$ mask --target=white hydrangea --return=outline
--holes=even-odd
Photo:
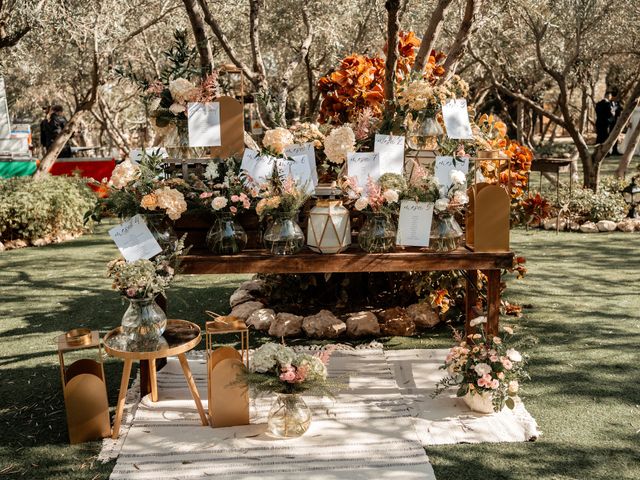
[[[399,198],[399,195],[397,191],[392,189],[388,189],[383,192],[384,199],[385,198],[386,199],[388,203],[394,203],[398,202]]]
[[[486,374],[490,373],[492,370],[491,366],[486,363],[479,363],[473,367],[479,377],[481,377]]]
[[[296,359],[296,363],[298,367],[303,367],[307,370],[306,381],[325,380],[327,377],[327,370],[326,366],[320,360],[320,359],[314,356],[306,354],[302,354]]]
[[[282,127],[277,127],[277,128],[266,131],[262,141],[264,147],[268,148],[279,154],[283,154],[286,147],[294,143],[294,136],[290,131]]]
[[[442,199],[438,199],[435,203],[434,208],[437,212],[442,212],[446,211],[449,205],[449,200],[445,198],[440,198]]]
[[[347,154],[355,151],[355,147],[356,139],[355,134],[350,126],[345,125],[332,130],[329,135],[325,138],[324,147],[324,151],[328,160],[333,163],[338,164],[343,164],[347,159]]]
[[[455,185],[462,185],[466,183],[466,176],[463,172],[459,170],[454,169],[450,171],[450,176],[451,182]]]
[[[139,177],[140,173],[140,167],[128,159],[114,167],[111,177],[110,182],[113,187],[117,189],[122,189],[129,183]]]
[[[278,345],[271,343],[266,343],[255,351],[251,360],[251,370],[260,373],[265,373],[272,369],[276,366],[276,354]]]
[[[206,168],[204,173],[204,177],[209,180],[213,180],[218,177],[219,173],[218,166],[217,162],[209,162]]]

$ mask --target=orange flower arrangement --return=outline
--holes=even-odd
[[[318,88],[323,98],[319,115],[319,123],[331,122],[338,125],[354,121],[363,110],[369,109],[375,118],[382,117],[384,102],[384,78],[385,72],[384,59],[378,56],[372,57],[356,54],[352,54],[341,61],[337,69],[325,76],[320,78],[318,82]],[[397,82],[402,81],[409,73],[415,61],[416,51],[422,41],[412,32],[399,32],[399,56],[397,66]],[[446,72],[441,64],[446,55],[441,52],[432,51],[424,70],[424,77],[433,84]]]
[[[476,136],[478,145],[481,148],[487,150],[496,150],[501,149],[507,146],[507,137],[506,139],[507,129],[506,124],[492,114],[482,114],[479,118],[477,122],[478,131]]]
[[[500,162],[499,172],[496,172],[497,164],[492,161],[486,161],[481,163],[482,173],[490,183],[495,183],[498,179],[500,184],[506,186],[510,184],[510,194],[513,201],[518,201],[523,197],[528,183],[528,174],[530,171],[533,158],[533,153],[529,148],[513,140],[504,138],[505,145],[502,151],[506,158],[510,158],[510,170],[507,162]]]

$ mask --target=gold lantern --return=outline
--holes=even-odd
[[[309,215],[307,237],[307,244],[312,251],[325,254],[328,253],[335,254],[346,250],[351,243],[351,234],[350,213],[342,204],[342,200],[332,199],[320,199],[317,203],[311,210]]]

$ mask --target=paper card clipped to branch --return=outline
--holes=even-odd
[[[450,176],[450,172],[453,170],[457,170],[462,172],[467,175],[469,168],[469,158],[467,157],[437,156],[435,162],[435,176],[441,186],[445,191],[451,186],[452,182]]]
[[[168,158],[168,153],[164,147],[154,147],[150,148],[138,149],[133,149],[130,151],[129,158],[133,163],[139,163],[145,155],[148,156],[159,156],[164,159]]]
[[[284,154],[289,157],[305,156],[308,160],[311,171],[313,182],[313,186],[316,187],[318,182],[317,166],[315,156],[315,150],[313,142],[309,142],[302,144],[296,144],[290,145],[284,148]]]
[[[347,157],[347,173],[349,177],[355,177],[358,185],[364,189],[366,187],[369,177],[371,177],[373,181],[377,181],[381,175],[380,173],[379,154],[374,152],[356,152],[354,153],[349,153]]]
[[[147,226],[142,216],[138,214],[125,222],[109,230],[109,234],[127,262],[133,262],[140,259],[148,259],[162,252],[162,249]]]
[[[401,202],[396,244],[406,246],[426,247],[429,245],[431,225],[433,216],[434,204],[429,202],[418,202],[406,200],[402,200]]]
[[[442,113],[447,135],[450,139],[473,139],[473,134],[471,128],[467,106],[466,99],[453,99],[442,106]]]
[[[187,113],[188,119],[189,141],[189,147],[196,147],[221,146],[220,106],[220,102],[211,102],[203,103],[197,102],[195,103],[188,103],[188,108]]]
[[[380,164],[379,169],[381,175],[385,173],[403,174],[404,162],[405,136],[399,136],[376,134],[375,137],[374,152],[379,153],[379,160]]]

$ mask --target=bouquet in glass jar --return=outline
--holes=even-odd
[[[395,217],[399,211],[400,198],[407,186],[406,182],[401,175],[386,173],[376,182],[370,176],[366,185],[363,189],[354,177],[348,177],[341,182],[341,186],[348,196],[349,202],[356,211],[364,213],[366,217],[358,235],[359,246],[365,251],[371,253],[381,253],[390,251],[395,247],[396,233]]]
[[[430,248],[440,252],[448,252],[456,249],[463,235],[463,232],[455,217],[464,207],[468,203],[469,198],[466,192],[467,179],[465,173],[459,170],[454,169],[450,171],[450,177],[451,185],[445,190],[440,190],[440,197],[435,201],[434,208],[434,213],[431,230],[430,241]]]
[[[247,244],[247,235],[243,228],[235,219],[236,215],[244,211],[250,210],[252,202],[252,192],[247,189],[238,171],[239,167],[232,157],[225,162],[221,163],[213,161],[207,165],[204,175],[205,179],[200,186],[205,188],[198,196],[205,206],[213,211],[215,218],[214,224],[208,232],[206,241],[209,248],[213,253],[222,254],[235,254],[241,252]],[[220,164],[225,169],[224,175],[220,171]]]
[[[512,410],[515,406],[515,400],[519,392],[521,382],[529,378],[526,369],[526,357],[514,348],[508,347],[513,333],[512,327],[504,326],[502,336],[485,335],[483,328],[480,333],[470,334],[465,338],[457,331],[455,337],[458,344],[450,349],[444,364],[440,368],[445,370],[450,374],[439,382],[433,396],[439,395],[448,388],[454,386],[458,387],[456,395],[464,398],[471,408],[479,404],[475,397],[484,397],[489,408],[484,413],[501,410],[506,406]],[[477,326],[486,323],[486,317],[478,317],[470,321],[472,326]]]

